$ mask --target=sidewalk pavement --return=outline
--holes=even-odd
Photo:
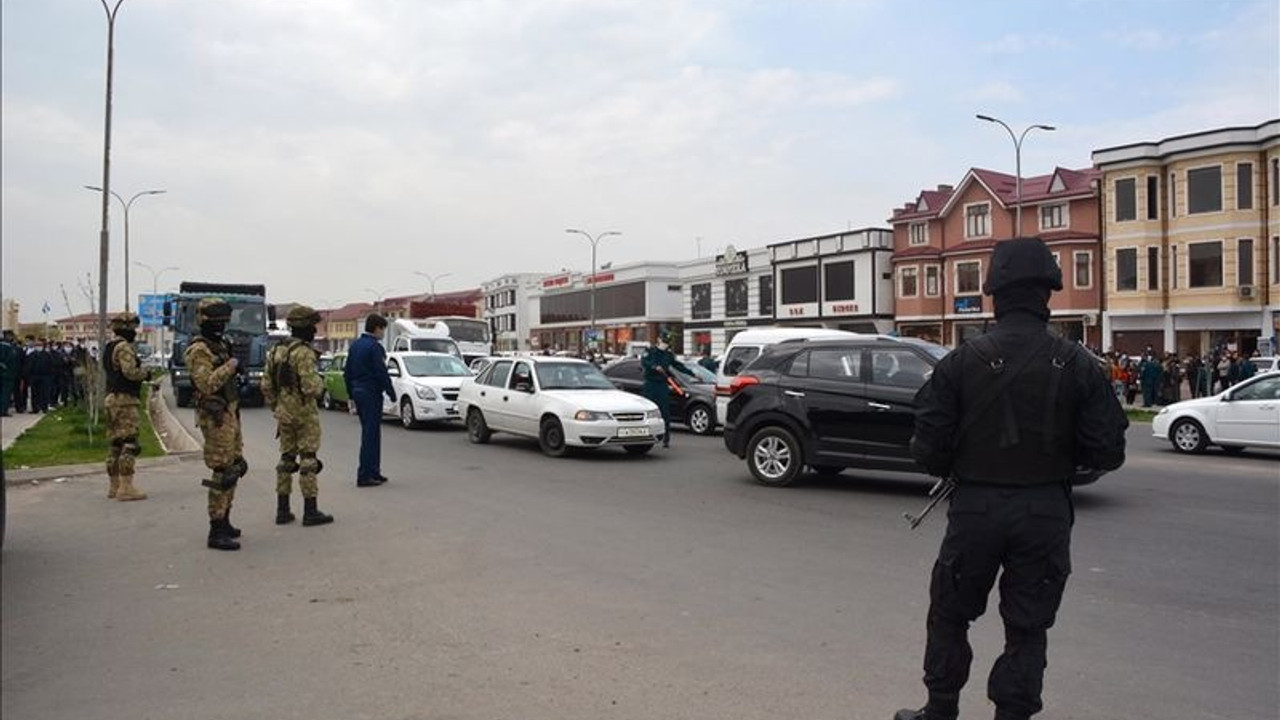
[[[39,421],[45,415],[13,412],[10,416],[0,417],[0,438],[2,438],[2,448],[7,451],[20,435]]]

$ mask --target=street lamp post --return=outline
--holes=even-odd
[[[375,305],[379,314],[382,314],[383,310],[383,303],[385,296],[394,290],[394,288],[386,288],[381,290],[377,290],[372,288],[365,288],[365,291],[373,295],[375,300]]]
[[[596,285],[597,263],[597,249],[600,242],[605,238],[611,236],[618,236],[623,233],[616,231],[606,231],[594,236],[581,229],[565,229],[566,233],[582,235],[591,243],[591,273],[588,279],[590,303],[590,317],[589,334],[594,339],[596,328]]]
[[[108,281],[107,275],[109,258],[109,203],[110,177],[110,154],[114,53],[114,25],[116,16],[123,0],[116,0],[115,5],[109,8],[107,0],[100,0],[107,16],[108,26],[107,60],[105,98],[103,169],[100,240],[99,295],[99,307],[97,332],[99,353],[105,348]]]
[[[1023,141],[1031,130],[1037,129],[1047,131],[1054,131],[1056,127],[1042,124],[1034,124],[1025,128],[1019,136],[1008,124],[996,118],[982,114],[976,114],[977,119],[1001,125],[1009,134],[1015,146],[1016,182],[1016,227],[1012,237],[1019,237],[1022,233],[1021,217],[1022,213],[1022,186],[1021,163],[1021,148]]]
[[[176,266],[169,266],[157,270],[145,263],[138,261],[134,261],[134,264],[147,270],[152,274],[153,280],[153,295],[158,295],[158,277],[165,272],[179,270],[180,268]],[[160,351],[163,356],[165,351],[164,336],[164,325],[162,321],[159,332],[160,336]],[[126,212],[126,229],[127,227],[127,210]]]
[[[168,191],[161,189],[151,189],[136,193],[127,201],[120,195],[113,190],[108,192],[122,204],[124,212],[124,264],[125,268],[124,283],[124,295],[125,299],[124,308],[127,312],[130,306],[130,280],[129,276],[130,236],[129,212],[132,204],[142,196],[164,194]],[[87,185],[83,188],[98,192],[104,191],[101,187]]]
[[[424,278],[428,281],[430,288],[430,298],[434,301],[436,294],[436,284],[439,280],[452,275],[452,273],[444,273],[432,275],[422,271],[415,271],[415,274]]]

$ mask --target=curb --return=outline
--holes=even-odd
[[[203,451],[203,445],[191,435],[174,414],[173,409],[169,407],[160,383],[155,383],[149,398],[148,409],[156,435],[165,451],[170,454],[179,454],[199,452]]]
[[[26,485],[48,480],[106,474],[105,461],[92,463],[73,465],[51,466],[23,470],[15,469],[5,471],[5,486]],[[198,458],[196,453],[187,452],[172,454],[156,458],[136,459],[136,467],[141,469],[174,465]]]

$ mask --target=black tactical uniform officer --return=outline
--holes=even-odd
[[[917,416],[911,447],[914,458],[933,475],[955,479],[957,486],[949,505],[947,530],[932,574],[924,665],[928,702],[924,709],[899,711],[896,720],[955,720],[960,693],[968,678],[973,654],[966,635],[970,623],[984,613],[991,588],[1001,570],[999,610],[1005,626],[1006,644],[989,677],[988,696],[996,705],[996,720],[1024,720],[1040,711],[1048,629],[1053,625],[1070,570],[1070,541],[1074,515],[1070,486],[1092,481],[1123,464],[1127,419],[1097,361],[1081,347],[1052,335],[1047,326],[1051,291],[1062,290],[1061,270],[1040,238],[1022,238],[1001,242],[994,251],[984,293],[993,296],[997,327],[944,357],[916,398]]]

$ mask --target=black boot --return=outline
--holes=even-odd
[[[330,515],[319,511],[317,507],[317,499],[313,497],[309,498],[304,498],[304,514],[302,522],[303,526],[310,526],[326,524],[333,522],[334,518]]]
[[[241,530],[230,523],[230,510],[229,508],[225,517],[225,522],[227,523],[228,533],[231,538],[239,538],[242,534]]]
[[[894,717],[894,720],[925,720],[927,717],[924,710],[914,710],[904,709],[897,712]]]
[[[291,523],[295,520],[295,515],[291,512],[289,495],[279,494],[277,497],[277,513],[275,523],[281,525]]]
[[[207,545],[210,549],[227,550],[240,550],[240,543],[230,536],[229,529],[229,525],[225,519],[220,520],[210,520],[210,530]]]

